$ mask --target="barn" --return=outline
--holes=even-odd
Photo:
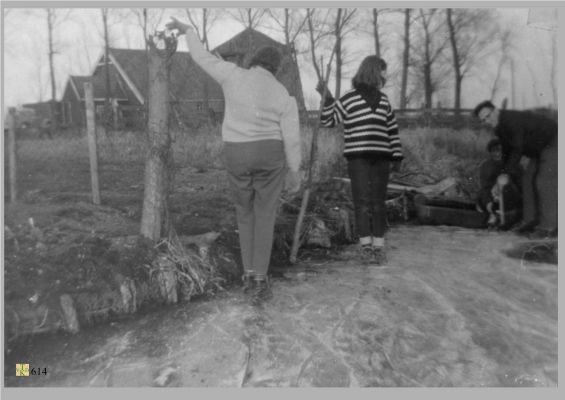
[[[182,126],[198,126],[204,121],[220,122],[222,118],[224,107],[224,100],[220,86],[207,75],[192,59],[189,52],[176,52],[173,56],[171,68],[171,91],[172,119]],[[110,48],[108,62],[110,70],[110,90],[109,97],[118,117],[117,124],[123,128],[139,128],[143,126],[145,105],[147,101],[147,87],[148,83],[147,58],[146,50]],[[262,33],[248,28],[211,51],[226,60],[246,67],[253,52],[261,46],[270,45],[279,48],[283,55],[283,64],[277,78],[297,100],[299,111],[305,112],[304,98],[294,50],[274,40]],[[91,76],[70,76],[66,85],[61,102],[63,126],[84,126],[84,82],[92,82],[96,108],[98,116],[102,115],[106,97],[106,76],[104,54],[99,59]]]

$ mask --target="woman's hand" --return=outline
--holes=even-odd
[[[289,170],[285,178],[284,189],[290,194],[296,194],[300,190],[302,183],[302,175],[300,171],[293,171]]]
[[[509,175],[507,174],[500,174],[497,178],[497,183],[498,185],[503,186],[507,185],[509,182]]]
[[[171,22],[170,22],[165,25],[167,30],[178,30],[179,34],[180,35],[181,35],[186,33],[188,29],[192,29],[190,25],[184,23],[173,17],[169,17],[171,18]]]
[[[323,81],[319,81],[316,87],[316,90],[319,94],[323,96],[324,94],[324,86],[325,88],[325,97],[332,97],[331,93]]]

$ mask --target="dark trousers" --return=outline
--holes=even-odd
[[[539,229],[553,230],[557,228],[558,192],[558,184],[557,137],[551,144],[542,150],[539,158],[530,160],[523,177],[523,220],[527,222],[532,221],[539,221]]]
[[[390,161],[381,159],[363,158],[353,158],[348,160],[348,171],[351,182],[352,195],[355,209],[355,220],[356,232],[359,237],[366,237],[371,236],[383,239],[386,228],[386,204],[385,206],[390,169]]]
[[[239,234],[242,261],[245,273],[256,275],[267,275],[271,254],[276,216],[279,198],[283,188],[286,171],[286,161],[284,153],[283,142],[276,140],[263,140],[259,141],[241,143],[225,142],[224,147],[224,155],[228,178],[234,198]]]

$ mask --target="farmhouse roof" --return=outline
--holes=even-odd
[[[69,79],[65,88],[64,95],[70,90],[78,101],[84,101],[85,94],[84,93],[84,83],[91,82],[93,87],[93,96],[95,100],[105,99],[106,88],[105,73],[98,73],[91,76],[69,76]],[[121,100],[127,100],[126,90],[125,90],[124,86],[116,76],[116,74],[112,73],[110,75],[110,82],[112,97]],[[67,97],[64,101],[68,101]]]
[[[177,52],[172,56],[171,71],[171,91],[174,100],[178,100],[183,101],[200,99],[203,91],[204,82],[208,83],[209,99],[222,98],[221,89],[193,60],[189,52]],[[115,64],[116,68],[142,103],[147,96],[148,72],[147,66],[148,64],[146,50],[110,48],[110,61]],[[103,55],[100,60],[99,67],[103,64]]]
[[[71,76],[70,75],[68,84],[70,84],[73,91],[77,98],[77,99],[82,100],[84,99],[84,83],[89,82],[93,81],[92,80],[90,76]]]
[[[228,61],[235,62],[241,66],[246,66],[250,57],[256,49],[265,45],[277,46],[284,54],[281,73],[276,76],[298,100],[299,109],[304,109],[304,103],[298,68],[291,54],[291,50],[285,45],[254,29],[247,28],[227,41],[216,47],[212,51]],[[221,87],[195,63],[189,52],[177,52],[172,56],[171,73],[171,93],[174,101],[201,101],[206,87],[209,100],[223,99]],[[120,78],[116,79],[115,85],[129,98],[135,96],[140,103],[144,103],[147,96],[148,74],[148,64],[147,55],[144,49],[129,49],[109,48],[109,60]],[[104,54],[102,54],[92,76],[94,89],[97,97],[98,79],[104,79],[103,69],[104,65]],[[101,84],[100,89],[104,92],[105,84]],[[112,92],[114,98],[117,92]]]
[[[255,50],[263,46],[274,46],[284,51],[282,52],[288,52],[287,46],[252,28],[246,28],[238,34],[213,49],[212,52],[220,55],[224,58],[228,59],[234,56],[242,57],[240,60],[245,66]]]

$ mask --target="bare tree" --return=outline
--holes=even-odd
[[[381,45],[380,41],[379,24],[379,11],[377,8],[373,8],[372,11],[372,17],[373,33],[375,49],[375,53],[377,57],[381,58]]]
[[[266,10],[268,14],[275,23],[275,24],[283,33],[286,45],[291,46],[294,44],[298,36],[305,31],[306,21],[304,10],[300,9],[292,9],[288,8],[280,9],[270,9],[272,8]]]
[[[199,13],[196,11],[199,9],[186,9],[186,14],[190,22],[198,36],[203,43],[206,49],[209,50],[210,48],[208,39],[208,35],[214,24],[218,20],[220,13],[218,9],[212,8],[201,8]]]
[[[267,12],[279,30],[283,32],[285,44],[291,50],[291,54],[295,63],[298,63],[297,54],[301,52],[298,48],[297,44],[297,40],[300,35],[306,31],[306,19],[305,10],[301,9],[292,9],[288,8],[280,9],[273,9],[269,8]]]
[[[506,65],[512,60],[512,52],[514,49],[514,44],[515,36],[513,27],[508,27],[494,32],[492,35],[493,48],[493,52],[498,58],[495,76],[492,83],[491,90],[491,94],[490,98],[494,99],[498,91],[504,67]],[[514,81],[511,85],[514,86]]]
[[[141,31],[143,42],[145,46],[146,52],[148,49],[148,45],[146,40],[149,31],[155,31],[161,22],[162,22],[165,11],[165,9],[157,9],[137,8],[127,10],[125,18],[132,16],[135,18],[135,25],[139,27]]]
[[[458,115],[461,107],[461,95],[462,81],[469,72],[476,64],[479,58],[480,53],[484,53],[484,50],[491,39],[491,36],[488,28],[492,20],[492,14],[490,10],[486,9],[446,9],[446,19],[452,53],[452,60],[454,75],[454,107]]]
[[[317,49],[323,50],[326,40],[331,34],[330,30],[327,28],[330,15],[328,11],[323,12],[319,9],[314,9],[308,8],[306,11],[306,20],[310,43],[310,50],[312,61],[318,81],[322,82],[324,78],[322,74],[323,63],[318,60],[316,52]]]
[[[132,8],[134,9],[130,9],[124,10],[123,21],[129,21],[134,20],[133,25],[140,29],[140,32],[147,55],[149,51],[148,32],[155,32],[162,21],[165,13],[165,9]],[[150,101],[149,97],[151,93],[148,87],[143,88],[146,94],[146,97],[143,106],[144,127],[147,125],[149,113],[148,110],[148,105]],[[144,67],[147,71],[147,76],[149,76],[149,64],[147,63]]]
[[[443,24],[439,21],[440,14],[437,9],[431,9],[427,10],[419,9],[418,21],[420,22],[421,31],[420,40],[412,46],[411,52],[415,55],[414,60],[415,64],[418,68],[424,93],[425,108],[429,109],[433,107],[433,94],[437,91],[439,84],[445,82],[446,71],[441,71],[439,67],[435,72],[434,69],[435,65],[442,55],[448,43],[447,36],[442,32],[443,28]]]
[[[403,39],[404,45],[403,55],[402,70],[401,86],[400,99],[400,108],[404,110],[407,106],[407,98],[408,78],[408,74],[410,59],[410,44],[411,46],[410,38],[411,16],[411,9],[404,9],[404,35]]]
[[[531,94],[531,98],[535,103],[536,106],[540,106],[540,93],[538,85],[538,76],[539,76],[534,70],[530,61],[531,60],[526,60],[526,64],[528,69],[529,70],[532,81],[531,90],[532,90]],[[513,107],[515,107],[514,100],[515,95],[513,92]]]
[[[551,51],[552,51],[550,63],[551,67],[550,75],[552,92],[553,96],[553,105],[557,110],[558,106],[558,88],[557,84],[558,84],[557,80],[558,64],[558,49],[557,36],[557,32],[555,29],[552,33],[552,47]]]
[[[47,8],[49,9],[45,9],[46,14],[48,39],[48,60],[50,73],[51,95],[50,105],[51,121],[50,129],[48,133],[51,137],[53,131],[57,131],[59,128],[59,121],[57,109],[56,96],[57,96],[54,60],[55,55],[58,54],[58,48],[57,43],[54,37],[54,32],[61,24],[67,20],[72,10],[66,10]]]
[[[37,98],[39,102],[43,102],[44,98],[45,85],[44,78],[44,68],[42,68],[45,64],[45,55],[42,50],[41,45],[38,41],[32,41],[33,54],[35,66],[37,94]]]
[[[351,33],[354,29],[354,19],[357,9],[338,8],[336,14],[334,22],[334,29],[333,33],[335,37],[335,61],[336,65],[335,76],[336,81],[335,84],[335,93],[336,99],[340,97],[344,59],[343,50],[343,42],[347,35]]]
[[[208,38],[208,34],[220,15],[218,9],[201,8],[199,14],[196,9],[186,9],[186,14],[195,31],[207,50],[210,50]],[[205,117],[208,122],[212,122],[213,116],[212,118],[213,113],[210,108],[209,103],[209,82],[206,78],[202,83],[203,99],[203,108],[205,111]]]
[[[81,34],[81,43],[76,47],[81,50],[82,50],[83,55],[89,68],[91,68],[93,64],[89,51],[88,47],[89,47],[89,35],[86,29],[82,29]],[[83,57],[78,57],[81,58]]]
[[[169,86],[172,57],[176,50],[177,42],[174,37],[167,37],[161,34],[156,34],[148,38],[148,48],[149,80],[148,132],[150,147],[145,167],[145,175],[144,180],[145,184],[141,226],[141,235],[156,242],[162,237],[164,232],[171,227],[168,217],[168,196],[170,191],[172,164],[171,136],[169,131],[170,95]]]
[[[13,56],[19,52],[19,48],[9,44],[20,42],[15,40],[18,36],[19,32],[17,25],[15,22],[18,18],[21,11],[13,8],[3,8],[3,24],[4,56]],[[24,13],[28,13],[29,11],[24,9]]]
[[[243,24],[247,28],[252,29],[256,29],[261,23],[263,18],[267,11],[267,9],[263,8],[238,8],[234,9],[230,9],[226,12],[231,16],[237,21]]]
[[[118,118],[118,113],[117,102],[113,95],[113,89],[111,85],[110,50],[114,41],[110,35],[109,29],[113,26],[118,25],[122,25],[127,16],[119,10],[114,9],[102,8],[101,10],[102,24],[103,29],[102,33],[104,46],[104,63],[105,85],[105,99],[103,116],[103,122],[106,127],[112,127],[117,130]]]
[[[105,82],[105,117],[108,117],[107,113],[111,110],[111,101],[112,95],[111,90],[112,92],[110,77],[110,63],[109,59],[110,41],[108,30],[108,20],[109,8],[102,8],[101,13],[103,25],[104,47],[104,60]]]

